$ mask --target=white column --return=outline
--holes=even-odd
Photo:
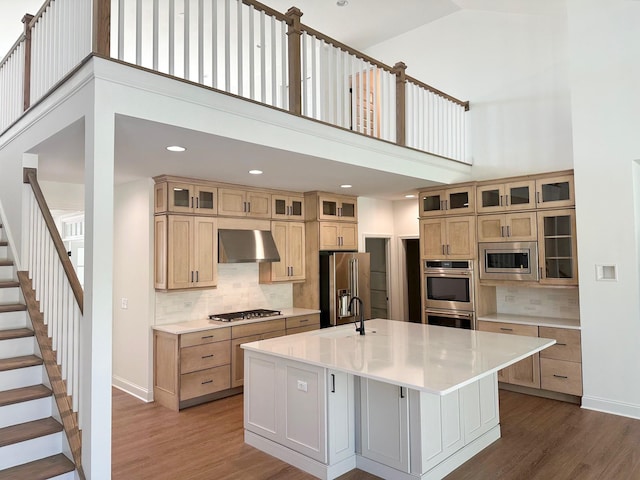
[[[87,477],[93,480],[109,479],[111,470],[111,413],[112,341],[113,253],[114,152],[115,132],[114,126],[115,116],[110,106],[109,91],[101,91],[101,85],[98,79],[95,85],[93,115],[89,114],[85,119],[85,267],[84,318],[81,328],[81,395],[82,461]]]

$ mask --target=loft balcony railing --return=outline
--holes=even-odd
[[[36,15],[23,17],[24,32],[0,64],[0,132],[6,130],[28,109],[42,99],[91,55],[109,58],[192,82],[368,136],[466,163],[466,115],[468,104],[407,75],[405,63],[388,66],[301,23],[302,12],[294,7],[283,14],[253,0],[48,0]]]

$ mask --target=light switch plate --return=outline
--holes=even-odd
[[[308,391],[308,386],[307,382],[300,380],[298,380],[297,383],[297,389],[301,391],[306,392]]]

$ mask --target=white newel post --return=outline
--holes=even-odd
[[[112,328],[113,266],[113,229],[115,116],[109,105],[108,93],[100,91],[100,80],[95,81],[94,111],[85,118],[85,270],[84,322],[81,328],[81,395],[82,461],[87,478],[94,480],[111,479],[111,430]]]

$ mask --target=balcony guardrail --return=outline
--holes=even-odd
[[[118,0],[112,4],[111,0],[48,0],[34,17],[25,16],[25,32],[0,65],[0,133],[16,121],[28,107],[41,99],[90,54],[95,54],[159,72],[369,136],[466,163],[466,113],[470,105],[406,75],[406,65],[400,62],[390,67],[301,23],[302,12],[294,7],[282,14],[254,0]]]

